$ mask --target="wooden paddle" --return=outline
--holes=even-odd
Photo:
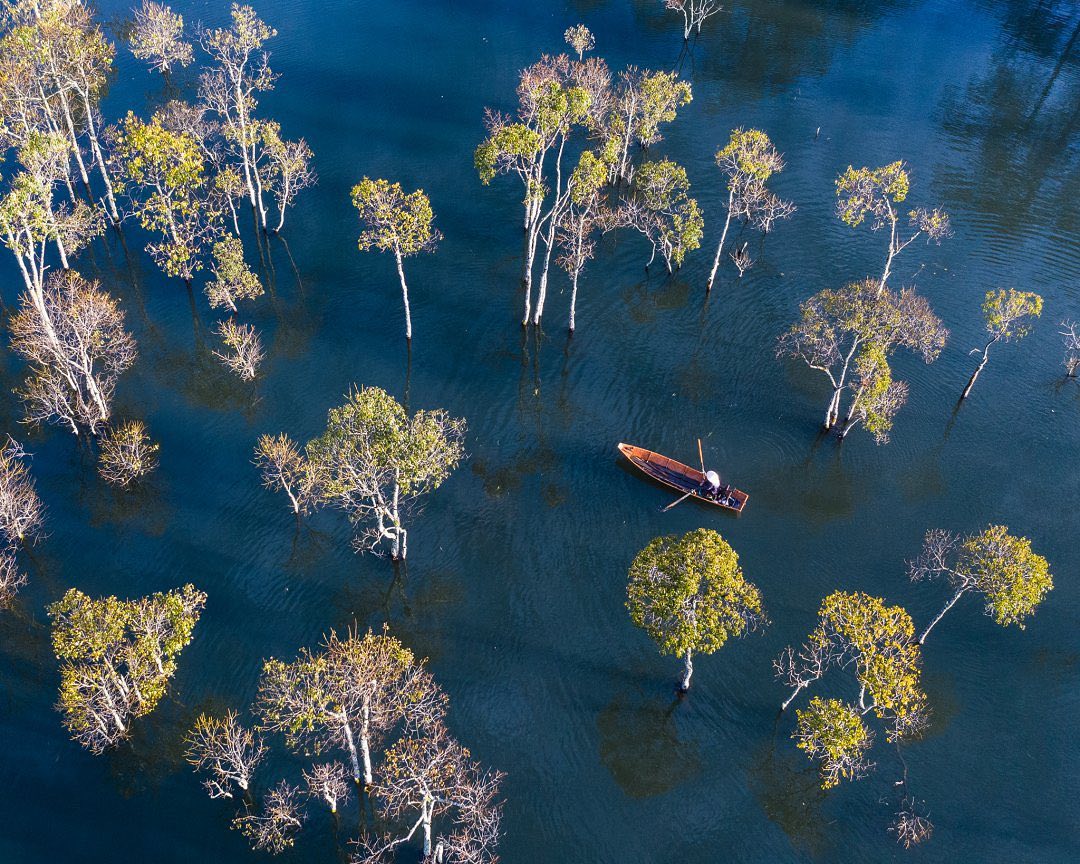
[[[685,494],[675,501],[661,509],[661,512],[666,512],[695,493],[691,491]],[[697,439],[699,454],[699,458],[702,468],[702,474],[705,474],[701,438]]]
[[[701,466],[703,476],[706,472],[704,464],[702,448],[702,443],[700,438],[698,438],[697,441],[699,453],[699,459]]]

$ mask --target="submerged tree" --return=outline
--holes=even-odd
[[[53,273],[46,284],[40,302],[28,292],[11,324],[13,348],[29,362],[27,384],[22,392],[28,421],[34,423],[51,422],[67,424],[77,436],[83,425],[93,432],[110,418],[112,396],[119,376],[133,364],[136,354],[135,340],[124,328],[124,315],[114,299],[74,271]]]
[[[772,175],[781,171],[784,166],[783,159],[765,132],[755,129],[744,130],[740,127],[732,132],[729,143],[716,152],[715,161],[727,179],[728,197],[725,221],[706,288],[708,292],[713,286],[730,224],[734,215],[748,219],[755,218],[767,234],[776,219],[789,217],[794,210],[794,205],[780,199],[767,189],[765,184]]]
[[[289,497],[293,511],[298,515],[305,513],[317,502],[318,480],[317,466],[312,465],[288,435],[281,434],[277,436],[262,435],[256,445],[254,463],[260,468],[263,484],[267,489],[284,491]]]
[[[806,752],[809,757],[819,762],[823,788],[833,788],[842,780],[857,780],[867,775],[874,765],[866,756],[873,742],[873,734],[866,726],[859,712],[849,705],[835,699],[823,699],[815,696],[810,701],[807,709],[797,709],[797,729],[795,735],[798,747]]]
[[[283,733],[290,748],[316,755],[343,750],[351,766],[354,782],[368,788],[374,783],[372,752],[391,732],[421,729],[441,721],[446,709],[446,698],[424,667],[401,642],[387,633],[377,634],[368,631],[363,637],[352,634],[342,640],[332,631],[318,653],[302,649],[296,661],[289,663],[274,659],[266,661],[259,687],[259,710],[264,730]]]
[[[264,293],[262,284],[245,260],[243,244],[236,235],[228,234],[213,244],[211,270],[215,278],[205,286],[205,292],[212,308],[226,308],[235,313],[238,301],[257,298]]]
[[[876,280],[865,280],[837,289],[825,289],[802,304],[800,320],[778,339],[777,356],[795,358],[826,375],[833,389],[823,424],[825,429],[831,429],[841,421],[841,401],[844,390],[850,387],[849,375],[855,369],[858,379],[855,395],[845,415],[844,430],[850,429],[852,420],[860,420],[881,440],[886,440],[892,417],[906,395],[891,378],[887,364],[888,357],[899,346],[920,354],[930,364],[940,353],[949,334],[925,300],[908,288],[898,293],[880,287]]]
[[[1016,625],[1023,630],[1024,619],[1033,614],[1054,584],[1047,560],[1034,552],[1028,539],[1010,535],[1006,526],[991,525],[980,533],[964,537],[939,529],[927,531],[921,555],[909,565],[909,574],[912,581],[939,580],[947,582],[954,591],[954,595],[921,635],[918,642],[922,645],[932,629],[965,594],[972,592],[984,594],[985,613],[1002,626]]]
[[[350,777],[348,769],[339,761],[325,763],[317,763],[309,770],[305,770],[303,774],[310,798],[318,798],[325,802],[332,814],[337,814],[340,804],[346,803],[350,796]]]
[[[182,16],[173,12],[167,5],[155,3],[151,0],[143,0],[142,5],[134,12],[134,20],[129,39],[132,53],[136,58],[146,61],[151,68],[167,75],[174,66],[187,67],[193,60],[192,44],[184,40],[184,22]]]
[[[252,324],[238,324],[234,319],[227,319],[218,323],[215,329],[222,341],[223,349],[213,351],[214,356],[243,381],[252,381],[257,377],[264,355],[261,339]]]
[[[591,31],[584,24],[577,24],[567,29],[564,33],[564,40],[574,51],[578,56],[579,61],[583,59],[583,54],[592,50],[595,46],[595,38]]]
[[[173,131],[163,124],[163,117],[159,112],[147,124],[130,112],[113,132],[113,160],[129,199],[132,211],[146,230],[163,235],[163,241],[150,243],[147,249],[154,261],[167,275],[181,278],[188,283],[203,266],[206,247],[218,232],[220,216],[209,193],[204,154],[197,139],[188,131]]]
[[[233,797],[235,787],[243,796],[249,792],[255,770],[269,750],[259,733],[242,725],[235,711],[228,711],[221,719],[201,713],[187,738],[186,759],[195,769],[208,775],[202,784],[211,798]]]
[[[161,447],[151,439],[144,423],[138,420],[131,420],[109,429],[101,436],[98,472],[102,478],[112,485],[125,488],[158,467],[158,453]]]
[[[451,737],[440,721],[433,726],[398,740],[384,755],[384,767],[373,789],[379,815],[386,828],[376,837],[360,840],[357,861],[361,864],[380,864],[393,860],[393,851],[420,832],[422,839],[421,861],[474,862],[494,862],[500,827],[502,806],[497,797],[504,774],[486,769],[472,759],[470,752]]]
[[[60,708],[64,715],[64,724],[74,739],[97,755],[128,737],[133,719],[151,713],[165,693],[169,680],[175,672],[178,655],[189,642],[206,600],[206,595],[189,584],[180,589],[133,600],[123,600],[113,597],[94,599],[73,588],[47,609],[52,620],[52,648],[61,665]]]
[[[418,507],[423,496],[437,489],[449,476],[463,456],[464,421],[442,410],[418,411],[410,417],[399,403],[380,388],[368,387],[352,391],[344,405],[329,412],[327,430],[307,445],[306,458],[318,467],[320,501],[343,509],[362,530],[354,542],[358,551],[377,551],[384,542],[389,542],[392,557],[403,560],[407,554],[406,516]]]
[[[645,268],[652,264],[658,250],[662,254],[669,274],[681,267],[687,253],[700,248],[704,224],[697,201],[689,196],[689,184],[685,169],[670,160],[665,159],[658,162],[644,162],[635,173],[632,196],[624,199],[619,208],[617,224],[631,227],[645,235],[652,245],[652,254]]]
[[[606,180],[607,165],[591,151],[584,151],[568,184],[570,192],[567,206],[559,217],[555,241],[562,253],[555,262],[565,270],[571,279],[572,286],[569,319],[569,330],[572,334],[576,325],[576,306],[579,278],[585,266],[595,255],[595,232],[605,227],[611,216],[605,205],[603,190]]]
[[[1062,336],[1064,351],[1064,363],[1067,377],[1075,378],[1080,367],[1080,325],[1070,320],[1065,320],[1061,322],[1062,329],[1058,334]]]
[[[274,197],[279,217],[273,233],[280,233],[284,225],[287,209],[293,205],[297,193],[315,184],[318,178],[310,166],[313,154],[305,139],[294,141],[284,140],[280,134],[280,124],[267,120],[259,125],[261,142],[270,167],[267,186]]]
[[[926,723],[927,701],[920,684],[921,651],[914,637],[914,622],[901,606],[886,606],[883,600],[861,593],[836,592],[823,599],[819,612],[819,623],[797,653],[789,646],[774,663],[777,674],[792,691],[781,707],[785,710],[802,691],[818,680],[831,668],[852,669],[858,689],[858,700],[851,704],[832,700],[812,702],[808,712],[801,712],[795,737],[802,749],[821,763],[824,788],[835,785],[839,777],[858,778],[871,766],[862,758],[869,745],[869,732],[861,724],[861,718],[872,712],[885,723],[889,742],[901,741],[921,733]]]
[[[673,535],[655,539],[635,557],[629,572],[627,607],[635,624],[645,630],[657,644],[662,654],[680,656],[685,663],[679,690],[688,691],[693,668],[692,657],[694,652],[710,654],[722,647],[729,638],[738,637],[767,624],[760,593],[756,586],[746,580],[738,563],[738,555],[716,531],[699,529],[680,538]]]
[[[988,338],[981,351],[981,359],[963,391],[961,399],[966,399],[987,362],[990,348],[999,341],[1020,341],[1031,331],[1031,319],[1040,317],[1044,301],[1041,296],[1033,292],[1019,291],[1011,288],[1007,290],[987,291],[982,308]],[[977,348],[971,353],[979,353]]]
[[[691,35],[695,30],[699,35],[702,25],[707,18],[720,12],[724,8],[718,0],[661,0],[664,4],[666,9],[680,12],[684,19],[684,41],[688,41]]]
[[[417,190],[406,195],[399,184],[380,179],[374,181],[366,177],[353,188],[351,195],[354,206],[358,209],[363,230],[357,242],[361,251],[373,249],[393,252],[402,290],[406,325],[406,339],[411,341],[412,327],[408,289],[403,268],[403,259],[424,252],[433,252],[442,235],[432,224],[434,216],[429,200],[423,190]]]
[[[872,231],[889,228],[889,242],[885,267],[879,283],[879,290],[884,290],[896,255],[921,236],[937,243],[951,235],[950,217],[944,210],[917,208],[909,211],[907,215],[911,231],[905,237],[900,230],[901,214],[897,206],[906,200],[910,187],[910,179],[906,164],[901,160],[876,169],[850,167],[836,179],[837,215],[849,227],[858,227],[869,215]]]
[[[28,455],[20,444],[9,436],[0,449],[0,609],[9,605],[17,592],[28,580],[19,568],[15,553],[21,546],[35,544],[42,531],[44,509],[27,464]]]
[[[233,826],[247,837],[254,850],[267,852],[276,855],[293,846],[295,842],[295,835],[303,825],[304,820],[300,789],[282,780],[265,795],[261,810],[242,813],[233,820]]]

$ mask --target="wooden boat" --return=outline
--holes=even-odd
[[[650,477],[682,494],[690,493],[691,497],[703,502],[737,512],[742,512],[748,500],[748,494],[726,484],[721,486],[720,494],[715,498],[707,492],[708,486],[703,473],[699,470],[652,451],[620,442],[617,449],[637,468]]]

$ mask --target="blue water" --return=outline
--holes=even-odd
[[[155,273],[136,227],[125,228],[133,270],[114,242],[95,244],[77,265],[122,299],[141,354],[116,394],[119,415],[144,418],[162,447],[160,471],[135,494],[115,495],[97,478],[92,457],[62,430],[25,431],[15,396],[22,363],[2,351],[1,428],[25,439],[48,514],[48,536],[26,563],[31,582],[0,620],[0,862],[238,862],[253,854],[228,826],[232,808],[207,798],[183,759],[182,737],[199,711],[244,707],[253,696],[262,659],[316,644],[327,629],[386,623],[429,664],[451,697],[450,728],[481,760],[506,772],[505,862],[1068,862],[1080,857],[1076,788],[1080,594],[1074,520],[1080,500],[1080,388],[1063,382],[1058,320],[1080,316],[1079,220],[1080,8],[1066,1],[732,0],[681,63],[695,95],[654,151],[684,163],[707,220],[706,244],[673,280],[643,270],[648,244],[628,234],[604,243],[582,280],[576,336],[565,339],[568,287],[557,273],[540,341],[519,330],[520,187],[506,177],[482,188],[471,166],[485,106],[511,110],[518,69],[561,46],[564,28],[584,21],[611,67],[673,68],[683,48],[679,23],[657,0],[555,2],[262,0],[255,9],[280,32],[269,48],[280,79],[259,110],[311,144],[320,184],[302,195],[264,276],[274,289],[244,313],[264,334],[270,355],[254,388],[233,383],[208,354],[214,317],[200,296],[195,322],[184,287]],[[970,532],[992,521],[1006,523],[1049,559],[1057,586],[1025,631],[999,629],[972,598],[959,603],[926,645],[925,682],[935,716],[927,738],[904,749],[912,785],[937,827],[928,845],[905,853],[885,831],[895,805],[896,754],[880,745],[873,775],[823,794],[813,767],[794,746],[770,661],[812,628],[819,599],[834,589],[873,591],[927,622],[947,599],[940,586],[909,584],[904,572],[930,526]],[[832,214],[834,176],[850,163],[876,165],[902,157],[911,164],[913,206],[945,206],[956,234],[940,247],[915,244],[898,258],[893,282],[918,285],[953,334],[933,366],[900,355],[894,370],[912,389],[887,447],[857,431],[840,448],[816,430],[829,395],[817,374],[774,358],[774,340],[812,292],[881,271],[884,237],[844,228]],[[408,573],[396,580],[388,562],[351,554],[348,525],[329,512],[297,529],[283,498],[261,489],[251,447],[265,431],[309,439],[352,383],[382,386],[414,407],[443,407],[468,419],[467,460],[412,524]],[[140,595],[191,581],[210,597],[167,699],[115,753],[95,758],[68,740],[53,708],[58,680],[43,607],[72,585],[92,594]],[[661,657],[624,611],[626,566],[652,536],[704,526],[720,530],[762,592],[773,626],[697,662],[692,693],[675,703],[676,661]],[[711,156],[736,125],[765,128],[788,161],[774,188],[800,208],[769,237],[754,268],[739,280],[729,264],[707,303],[702,292],[726,197]],[[408,364],[393,261],[358,249],[348,188],[366,173],[427,190],[445,238],[436,255],[409,261],[415,339]],[[660,516],[670,497],[620,466],[613,445],[624,439],[691,461],[700,435],[709,461],[752,496],[741,518],[686,504]],[[1046,312],[1025,342],[997,347],[969,402],[953,414],[982,334],[978,304],[996,286],[1040,291]],[[150,111],[173,93],[122,50],[103,109],[107,119]],[[330,819],[315,814],[286,861],[338,861]],[[224,23],[225,3],[175,3],[189,22]],[[20,279],[4,257],[3,300],[13,305]],[[128,4],[105,0],[102,17],[119,22]],[[191,72],[173,80],[181,96],[194,94]]]

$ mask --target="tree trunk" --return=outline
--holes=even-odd
[[[725,242],[731,219],[731,209],[733,205],[734,193],[734,188],[729,191],[727,214],[721,238],[718,246],[706,288],[707,293],[711,291],[721,259],[722,251]]]
[[[690,686],[690,682],[693,671],[692,656],[691,649],[687,649],[684,656],[684,670],[680,685],[680,692],[686,693]]]
[[[104,185],[109,214],[115,224],[119,224],[120,220],[111,182],[97,136],[92,113],[92,106],[87,92],[81,92],[86,114],[85,122],[93,156],[99,169]]]
[[[922,634],[919,639],[919,645],[924,644],[925,640],[933,628],[956,603],[960,598],[968,590],[966,587],[959,590],[955,595],[945,606],[939,614],[934,619]]]
[[[431,838],[431,821],[432,817],[431,810],[431,804],[426,800],[423,805],[423,820],[422,824],[423,830],[423,847],[422,860],[427,861],[430,859],[432,847]]]
[[[569,326],[569,331],[572,335],[575,329],[576,307],[576,302],[578,287],[579,271],[575,271],[572,280],[572,290],[570,303]]]
[[[407,341],[411,341],[412,335],[411,312],[407,285],[403,268],[403,262],[401,253],[399,249],[395,248],[394,252],[397,269],[402,289],[406,323],[406,337]]]
[[[539,326],[543,312],[546,296],[550,263],[554,243],[555,227],[555,215],[553,212],[550,217],[550,226],[545,240],[546,248],[543,266],[541,274],[536,307],[533,319],[533,324]]]
[[[798,685],[788,698],[781,704],[781,712],[787,709],[791,703],[808,684],[803,683]]]
[[[370,751],[369,732],[369,727],[370,709],[369,705],[365,704],[362,710],[362,724],[360,741],[360,745],[363,762],[363,774],[365,786],[371,787],[373,781],[373,775]]]
[[[972,375],[963,392],[961,398],[962,401],[968,397],[978,377],[988,361],[988,351],[990,346],[994,342],[990,342],[984,347],[981,360],[978,366]]]
[[[839,418],[839,406],[842,389],[841,387],[835,387],[825,416],[824,425],[824,430],[830,430],[836,424]]]
[[[352,768],[354,781],[359,785],[362,781],[362,777],[357,752],[351,727],[347,721],[343,725],[343,730]]]

